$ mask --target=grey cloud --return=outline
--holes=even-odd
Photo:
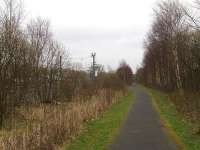
[[[142,28],[137,28],[139,29],[131,29],[113,30],[91,29],[61,29],[54,31],[56,38],[63,43],[72,56],[79,57],[89,56],[91,51],[95,51],[97,54],[97,59],[98,63],[100,63],[106,66],[109,65],[116,69],[120,60],[125,59],[133,68],[135,71],[136,66],[141,63],[143,51],[141,46],[142,44],[144,35],[140,33],[145,33]]]

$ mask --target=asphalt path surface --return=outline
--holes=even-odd
[[[132,105],[125,122],[121,128],[118,135],[117,136],[113,143],[110,147],[110,150],[177,150],[178,148],[176,144],[173,140],[167,133],[164,126],[160,120],[159,114],[158,113],[152,104],[151,98],[143,88],[136,84],[135,85],[134,83],[133,88],[135,95],[135,97],[133,105]]]

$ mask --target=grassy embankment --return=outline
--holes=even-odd
[[[178,143],[182,148],[182,149],[191,150],[200,150],[200,136],[196,134],[193,133],[191,129],[193,128],[193,124],[192,124],[185,119],[180,113],[178,113],[175,106],[169,98],[169,96],[168,95],[158,91],[150,89],[148,89],[149,92],[153,100],[153,102],[155,105],[161,116],[161,118],[169,129],[171,134]]]
[[[107,148],[112,141],[115,136],[116,136],[117,132],[123,121],[133,101],[133,92],[129,91],[128,95],[121,98],[118,103],[114,104],[97,119],[91,121],[86,124],[84,130],[76,139],[72,141],[72,143],[66,146],[65,150],[102,150]]]

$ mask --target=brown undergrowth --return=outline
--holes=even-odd
[[[174,92],[170,94],[170,99],[175,105],[178,112],[182,115],[183,115],[186,120],[192,123],[194,128],[193,127],[192,132],[195,134],[199,134],[200,136],[200,96],[199,92],[188,92],[184,91],[183,95],[181,95],[177,92]]]
[[[51,105],[46,104],[42,104],[38,106],[27,107],[23,106],[16,109],[16,115],[12,125],[9,129],[3,128],[0,132],[0,150],[5,150],[55,150],[61,145],[73,139],[81,130],[85,122],[92,119],[96,118],[106,109],[111,105],[118,101],[119,97],[123,95],[122,92],[116,92],[109,90],[100,90],[98,94],[94,96],[89,100],[83,101],[78,97],[74,98],[73,102],[69,103],[63,103]]]

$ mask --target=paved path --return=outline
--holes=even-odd
[[[119,132],[119,134],[112,145],[110,149],[113,150],[176,150],[178,149],[176,145],[164,130],[164,127],[160,121],[159,116],[152,104],[151,100],[146,91],[142,89],[142,88],[135,84],[132,89],[135,91],[135,96],[136,96],[134,104],[130,107],[132,107],[128,115],[127,119]]]

